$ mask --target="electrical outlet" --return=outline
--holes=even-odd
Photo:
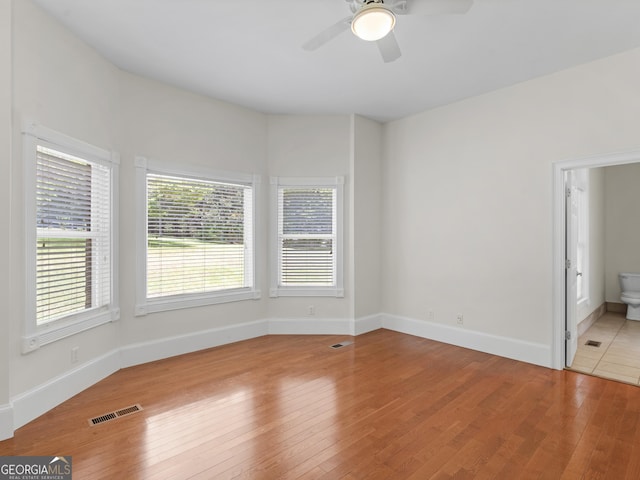
[[[428,313],[427,317],[429,321],[434,321],[435,317],[433,310],[429,310]]]
[[[311,305],[309,306],[308,307],[308,315],[310,316],[314,316],[315,314],[315,306]]]
[[[71,349],[71,363],[77,363],[78,361],[78,359],[79,347],[76,346]]]
[[[457,324],[462,325],[463,325],[464,321],[463,314],[458,314],[457,317]]]

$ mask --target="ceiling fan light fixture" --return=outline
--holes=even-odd
[[[373,4],[364,7],[354,15],[351,25],[352,32],[358,37],[367,41],[375,41],[384,37],[393,30],[396,20],[395,16],[391,10],[379,4]]]

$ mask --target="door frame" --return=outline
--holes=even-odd
[[[565,170],[565,179],[564,183],[565,195],[565,259],[570,262],[569,266],[565,266],[565,330],[571,332],[571,339],[565,339],[565,365],[571,365],[577,351],[577,316],[578,312],[577,305],[577,254],[578,236],[577,232],[579,219],[578,220],[577,191],[576,180],[574,177],[574,170]],[[576,299],[574,301],[566,301],[567,297]]]
[[[565,274],[566,215],[565,210],[565,171],[583,168],[593,168],[636,163],[640,163],[640,149],[628,151],[612,153],[553,162],[553,181],[552,185],[553,191],[553,216],[552,283],[553,292],[552,297],[553,318],[552,367],[559,370],[565,369],[566,343],[565,339],[566,309]]]

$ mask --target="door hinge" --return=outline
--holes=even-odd
[[[571,189],[570,187],[566,187],[565,193],[567,198],[571,197]]]
[[[571,267],[571,259],[566,259],[565,262],[565,267],[566,269],[570,269]]]
[[[571,336],[571,331],[566,330],[565,333],[565,340],[571,340],[572,334]]]

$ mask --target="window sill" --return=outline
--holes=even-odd
[[[321,287],[282,287],[278,288],[270,289],[270,297],[274,298],[279,297],[284,297],[288,296],[295,297],[335,297],[340,298],[344,297],[344,289],[332,287],[325,288]]]
[[[98,326],[118,320],[120,316],[120,309],[106,310],[108,311],[94,312],[87,314],[82,318],[78,318],[65,322],[57,322],[50,325],[39,326],[35,334],[25,335],[22,339],[22,353],[26,354],[35,350],[45,345],[90,329]]]
[[[261,295],[259,290],[247,289],[239,289],[234,291],[225,291],[224,293],[187,295],[177,295],[147,299],[145,302],[137,304],[135,310],[135,316],[143,316],[151,313],[210,305],[233,302],[246,300],[259,299]]]

